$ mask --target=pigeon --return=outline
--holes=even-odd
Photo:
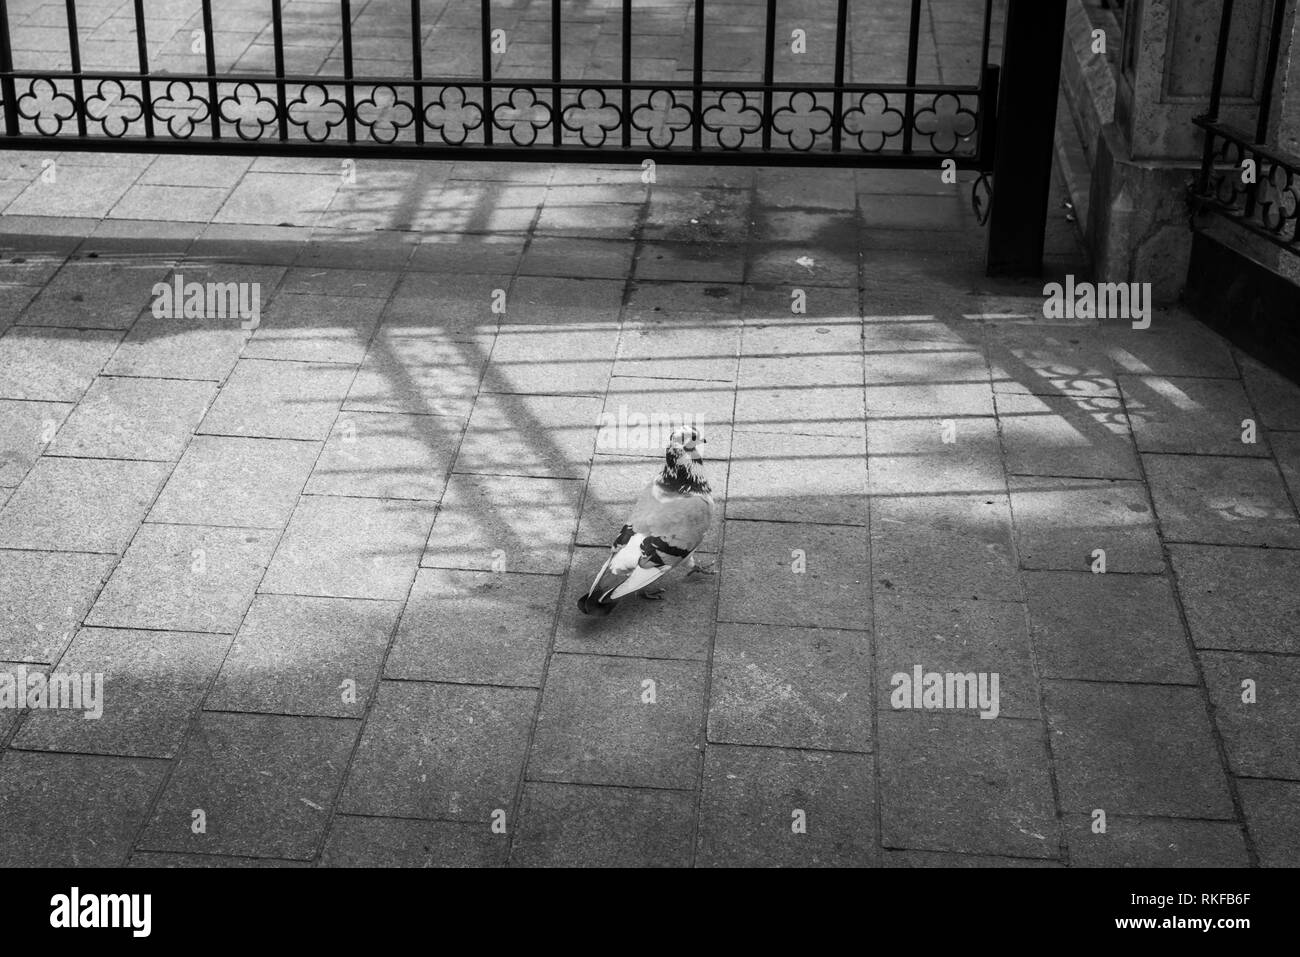
[[[693,554],[710,527],[713,505],[711,489],[702,472],[703,459],[697,447],[706,442],[695,428],[675,430],[670,436],[661,473],[641,492],[630,517],[613,542],[609,556],[587,592],[578,599],[578,608],[585,615],[608,615],[620,600],[636,593],[651,600],[659,598],[662,590],[648,591],[652,585],[681,563],[692,573],[713,574],[711,569],[696,563]]]

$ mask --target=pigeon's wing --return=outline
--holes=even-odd
[[[594,581],[588,594],[599,603],[612,602],[648,587],[666,574],[697,547],[708,531],[712,510],[712,500],[706,496],[686,496],[666,490],[656,482],[648,486],[638,499],[630,518],[611,547],[611,554]]]
[[[655,541],[660,554],[670,565],[675,565],[698,547],[709,530],[713,504],[710,496],[699,494],[684,495],[664,488],[656,482],[645,490],[634,507],[629,523],[635,532]]]

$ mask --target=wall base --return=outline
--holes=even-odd
[[[1300,287],[1279,274],[1205,232],[1198,230],[1192,236],[1190,264],[1184,296],[1185,303],[1200,320],[1230,340],[1242,350],[1296,382],[1300,382]]]
[[[1191,245],[1187,192],[1200,167],[1184,163],[1129,160],[1129,150],[1116,123],[1106,125],[1099,140],[1091,187],[1090,215],[1085,237],[1099,282],[1150,282],[1156,303],[1167,304],[1177,301],[1186,279]]]

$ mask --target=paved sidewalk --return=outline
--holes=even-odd
[[[357,163],[353,182],[334,163],[61,155],[54,183],[41,183],[41,156],[0,155],[9,204],[0,235],[0,666],[107,675],[104,716],[0,709],[0,864],[432,864],[1293,865],[1300,862],[1297,629],[1300,606],[1300,394],[1178,312],[1157,312],[1152,327],[1043,321],[1041,285],[986,280],[968,193],[926,173],[781,172],[661,167],[652,186],[633,168]],[[676,584],[662,603],[634,601],[603,622],[580,618],[574,603],[660,453],[631,432],[599,433],[600,416],[692,416],[702,423],[720,514],[705,546],[721,574]],[[999,673],[1001,713],[894,709],[891,677],[922,671]],[[154,318],[156,282],[258,283],[261,325],[246,331],[237,319]],[[1054,216],[1050,267],[1079,270],[1069,224]],[[40,190],[84,215],[38,216]]]

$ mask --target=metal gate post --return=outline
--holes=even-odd
[[[0,0],[0,94],[3,98],[3,110],[6,136],[18,136],[19,130],[15,83],[10,73],[13,69],[9,18],[5,0]]]
[[[990,275],[1040,275],[1051,181],[1056,115],[1067,0],[1008,0],[1008,6],[998,112],[993,202],[989,228],[986,272]]]

